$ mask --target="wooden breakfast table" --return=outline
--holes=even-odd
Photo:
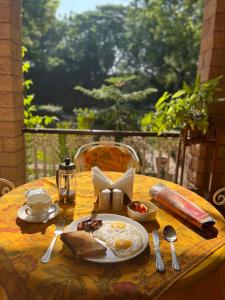
[[[47,264],[41,264],[40,259],[52,240],[56,222],[62,215],[66,220],[66,225],[84,216],[90,215],[94,206],[95,198],[90,172],[77,173],[77,194],[75,206],[67,206],[61,207],[59,215],[46,224],[34,224],[25,222],[17,217],[17,210],[24,204],[25,198],[24,194],[27,189],[41,187],[46,189],[54,201],[57,201],[57,190],[55,184],[55,178],[41,178],[36,181],[25,184],[13,190],[0,199],[0,299],[21,300],[46,299],[58,300],[77,299],[102,299],[106,300],[125,299],[155,299],[166,300],[191,299],[225,299],[224,287],[225,283],[225,224],[224,219],[218,211],[200,196],[178,185],[151,177],[140,175],[135,175],[133,200],[150,200],[148,193],[150,187],[157,182],[161,182],[179,192],[208,212],[216,219],[216,230],[210,235],[204,235],[180,219],[159,207],[156,221],[144,225],[149,233],[155,226],[158,228],[161,239],[161,249],[166,268],[166,273],[160,273],[155,270],[155,259],[151,234],[149,238],[150,247],[137,257],[126,262],[115,264],[99,264],[75,259],[59,238],[56,243],[53,252],[51,261]],[[171,256],[169,243],[162,238],[162,230],[167,223],[173,225],[177,232],[178,239],[175,245],[182,267],[182,272],[175,272],[171,267]],[[107,176],[113,180],[121,176],[122,173],[106,172]]]

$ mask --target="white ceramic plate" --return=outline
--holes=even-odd
[[[149,242],[149,236],[146,230],[142,225],[131,219],[120,215],[110,214],[98,214],[96,218],[96,219],[106,221],[118,221],[126,223],[131,225],[135,227],[139,232],[142,238],[143,244],[142,248],[137,252],[131,256],[125,258],[123,257],[117,257],[108,246],[105,254],[99,257],[84,258],[85,260],[93,262],[102,263],[113,263],[125,261],[130,260],[130,259],[135,257],[144,251],[147,246],[148,246]],[[85,217],[78,219],[80,220],[75,221],[68,225],[66,231],[68,232],[75,231],[77,230],[77,226],[79,222],[84,221],[90,218],[90,216]],[[98,242],[102,242],[98,239],[97,240]],[[104,242],[101,243],[105,246]]]
[[[26,205],[24,205],[18,209],[17,216],[21,219],[27,222],[32,223],[42,223],[45,219],[46,216],[34,216],[30,215],[27,213],[28,209],[28,206]],[[53,219],[54,217],[58,215],[59,211],[59,206],[57,204],[53,203],[50,208],[50,210],[52,210],[52,212],[50,212],[48,219],[49,220]]]

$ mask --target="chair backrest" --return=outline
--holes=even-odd
[[[77,152],[74,159],[77,171],[86,171],[91,170],[92,167],[97,166],[104,171],[112,171],[125,172],[129,168],[134,168],[138,173],[139,169],[139,159],[135,151],[132,147],[122,143],[109,141],[101,141],[99,142],[94,142],[86,144],[80,147]]]
[[[225,206],[225,187],[224,187],[220,189],[215,192],[213,196],[213,202],[217,205],[221,205]]]
[[[15,188],[14,184],[10,181],[2,178],[0,178],[0,197],[2,197],[2,196],[10,191]]]

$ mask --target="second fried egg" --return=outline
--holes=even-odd
[[[133,226],[129,224],[123,222],[107,221],[103,221],[102,226],[97,230],[93,232],[93,236],[97,238],[106,242],[107,246],[110,247],[114,254],[119,257],[127,257],[131,256],[136,253],[142,248],[143,244],[142,237],[139,231]]]

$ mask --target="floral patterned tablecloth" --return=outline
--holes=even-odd
[[[15,299],[19,300],[42,299],[62,300],[66,299],[102,299],[106,300],[125,299],[155,299],[161,296],[168,288],[218,249],[225,244],[225,226],[224,219],[217,210],[201,197],[182,187],[166,181],[161,181],[166,185],[175,189],[197,204],[212,215],[216,220],[217,235],[213,230],[212,235],[204,235],[175,216],[162,208],[158,207],[157,221],[144,225],[149,232],[156,226],[160,226],[159,231],[161,238],[161,248],[166,268],[166,273],[155,272],[155,260],[151,235],[149,239],[149,247],[139,256],[126,262],[115,264],[98,264],[74,259],[72,255],[59,239],[56,243],[51,261],[47,264],[41,264],[40,258],[48,247],[54,234],[55,224],[60,215],[64,216],[67,224],[83,216],[90,215],[93,209],[95,200],[90,171],[77,174],[77,194],[75,206],[61,207],[59,216],[45,224],[35,224],[27,223],[17,218],[17,211],[24,203],[25,199],[24,194],[27,189],[38,187],[44,187],[52,197],[53,201],[57,201],[57,191],[54,178],[43,178],[16,188],[0,199],[0,287],[0,299]],[[162,230],[167,223],[176,227],[178,239],[175,245],[182,265],[182,272],[176,272],[171,269],[171,256],[169,243],[162,239]],[[150,187],[161,180],[154,178],[135,174],[134,191],[134,200],[150,200],[148,193]],[[119,177],[122,173],[105,172],[113,180]]]

